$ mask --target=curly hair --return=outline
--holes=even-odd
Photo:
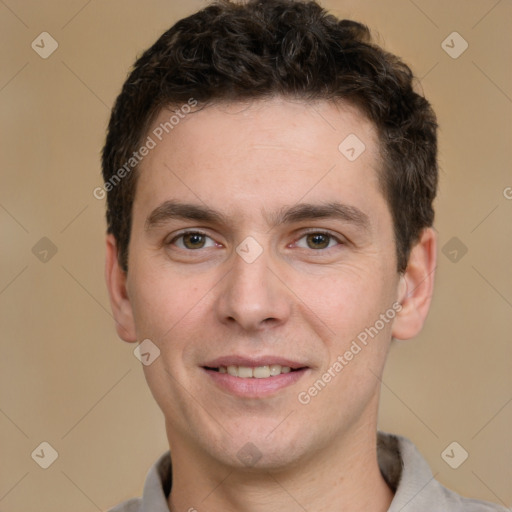
[[[113,107],[102,157],[102,170],[107,192],[107,226],[117,240],[119,262],[124,271],[128,271],[128,249],[137,176],[136,167],[113,184],[112,180],[141,144],[152,122],[162,108],[187,104],[192,97],[200,106],[218,102],[252,100],[279,96],[303,100],[345,101],[355,106],[374,123],[378,133],[382,167],[379,172],[379,182],[393,219],[398,271],[403,272],[407,266],[410,251],[424,228],[431,226],[434,219],[433,201],[436,194],[438,177],[437,156],[437,120],[429,102],[413,90],[414,77],[409,67],[398,58],[373,43],[367,27],[355,21],[338,19],[314,1],[270,0],[250,0],[244,4],[224,0],[214,3],[175,24],[138,58]]]

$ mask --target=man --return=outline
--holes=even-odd
[[[505,510],[495,505],[461,497],[437,484],[422,457],[407,439],[376,432],[380,381],[392,338],[410,339],[419,333],[426,317],[432,294],[436,253],[432,203],[437,189],[436,120],[428,101],[413,91],[410,68],[372,43],[367,28],[357,23],[332,17],[316,3],[275,0],[213,4],[176,24],[139,58],[113,108],[103,158],[108,223],[106,276],[118,333],[126,342],[138,342],[147,383],[164,414],[170,449],[149,472],[142,497],[117,506],[114,511],[354,511],[476,511]]]

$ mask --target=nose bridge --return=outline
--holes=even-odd
[[[218,300],[217,311],[220,321],[231,323],[235,322],[246,330],[256,330],[271,324],[277,325],[285,321],[290,312],[290,299],[283,285],[271,269],[272,264],[270,251],[260,248],[256,256],[255,249],[250,240],[247,245],[241,244],[237,249],[237,253],[233,259],[232,266],[224,281],[224,285]]]

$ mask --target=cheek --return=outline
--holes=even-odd
[[[358,266],[354,265],[340,267],[339,269],[324,276],[302,274],[295,277],[295,283],[291,286],[299,299],[318,317],[318,321],[323,322],[338,339],[347,339],[356,335],[363,329],[374,323],[392,304],[394,298],[393,289],[393,280],[389,278],[389,270],[382,269],[380,264],[368,266],[362,264]]]
[[[194,276],[171,272],[169,268],[160,268],[159,266],[141,265],[132,273],[138,277],[129,285],[133,297],[132,304],[138,339],[150,338],[160,345],[162,351],[172,346],[175,350],[183,334],[195,329],[203,322],[206,309],[211,306],[216,281],[213,276],[203,274]]]
[[[129,289],[138,338],[143,337],[153,339],[159,339],[186,314],[187,302],[186,304],[187,295],[183,296],[182,289],[178,280],[172,279],[164,272],[152,272],[149,265],[137,267],[133,264],[133,273],[136,277],[130,284]]]

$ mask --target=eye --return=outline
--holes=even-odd
[[[178,248],[188,250],[194,250],[201,249],[209,247],[213,247],[217,245],[215,241],[211,238],[203,233],[199,232],[186,232],[174,238],[170,243],[172,245],[176,245]]]
[[[299,239],[296,243],[296,247],[306,248],[310,249],[317,250],[327,249],[339,244],[342,243],[332,235],[328,233],[322,232],[312,232],[305,235]]]

